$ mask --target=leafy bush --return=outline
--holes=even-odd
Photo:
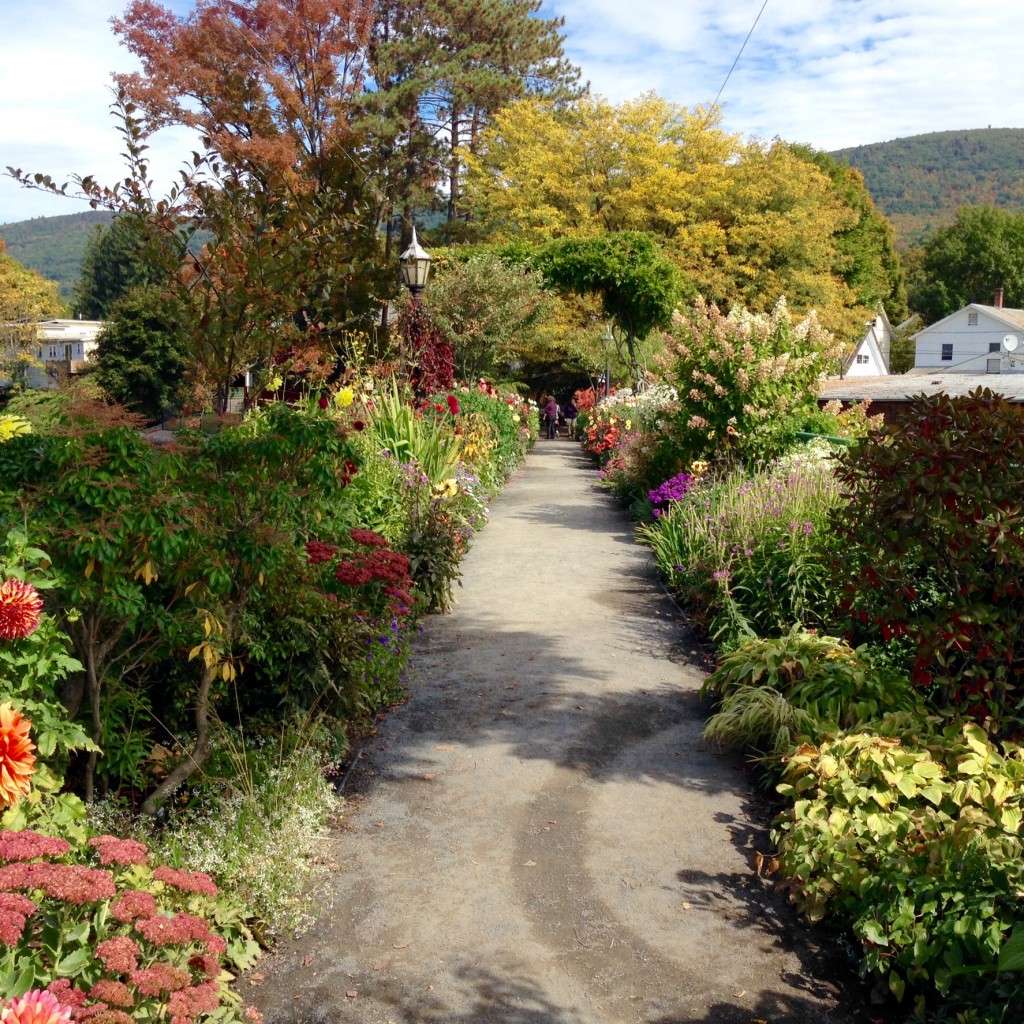
[[[825,525],[830,509],[842,500],[829,455],[811,449],[785,457],[760,471],[730,470],[725,476],[690,489],[654,522],[640,529],[640,535],[652,547],[658,565],[670,588],[696,618],[726,647],[752,635],[778,636],[799,620],[808,626],[827,627],[837,601],[831,573],[834,539]]]
[[[794,901],[813,922],[829,915],[850,926],[863,948],[862,971],[882,979],[899,1000],[909,991],[919,1012],[938,1003],[953,1020],[958,1004],[974,1004],[999,964],[1018,973],[1009,979],[1019,993],[1023,959],[1007,957],[1008,938],[1022,920],[1020,894],[1024,887],[1024,847],[1020,793],[1024,784],[1024,757],[1019,747],[995,745],[977,726],[950,727],[942,734],[925,729],[908,741],[865,733],[846,734],[817,746],[800,747],[789,760],[780,792],[792,799],[793,807],[775,823],[779,868]]]
[[[1024,605],[1020,583],[1024,572],[1024,503],[1020,497],[1024,457],[1024,408],[980,388],[968,398],[920,397],[902,423],[877,430],[845,456],[838,474],[851,503],[835,507],[832,528],[844,542],[843,561],[836,566],[837,582],[847,590],[845,606],[859,638],[884,643],[904,639],[913,653],[908,668],[915,682],[929,690],[936,705],[972,715],[992,730],[1019,731],[1024,724],[1024,647]]]
[[[778,757],[789,752],[801,736],[815,740],[840,728],[858,727],[896,711],[912,711],[920,708],[920,697],[907,679],[891,669],[875,666],[864,649],[854,650],[836,637],[814,634],[797,625],[781,638],[752,638],[720,657],[716,670],[705,682],[702,692],[723,702],[706,727],[704,738],[722,748],[749,747],[756,753]]]

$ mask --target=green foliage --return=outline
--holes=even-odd
[[[832,528],[842,540],[843,556],[836,566],[835,587],[850,591],[844,605],[860,638],[882,644],[902,637],[913,651],[908,667],[915,682],[928,689],[935,705],[975,716],[993,730],[1019,731],[1022,718],[1022,618],[1020,583],[1024,568],[1020,467],[1024,464],[1024,410],[981,388],[967,398],[919,397],[907,419],[872,433],[867,441],[847,451],[838,473],[851,502],[837,507]]]
[[[437,325],[453,346],[456,372],[464,381],[507,376],[522,350],[533,346],[538,327],[552,315],[552,298],[545,290],[541,274],[522,266],[511,266],[495,254],[483,253],[465,261],[451,262],[433,275],[424,300]]]
[[[815,739],[841,728],[857,728],[893,712],[919,710],[920,699],[907,678],[890,669],[874,665],[866,648],[854,649],[838,638],[805,630],[799,623],[781,638],[750,638],[720,657],[717,668],[704,684],[703,692],[723,701],[720,711],[710,720],[704,737],[726,747],[749,743],[757,751],[778,757],[789,752],[800,734]]]
[[[132,214],[125,214],[114,218],[109,225],[94,228],[83,254],[81,275],[75,287],[73,307],[76,314],[87,319],[104,320],[109,318],[116,303],[134,289],[157,285],[160,281],[160,261],[154,258],[150,250],[153,244],[159,244],[151,227],[144,219]]]
[[[753,314],[735,305],[727,316],[699,299],[688,313],[676,317],[667,339],[663,365],[668,377],[679,393],[679,407],[673,430],[677,444],[687,459],[705,458],[724,447],[746,461],[779,455],[788,446],[798,423],[816,408],[817,384],[836,352],[834,341],[812,315],[795,325],[784,301],[780,300],[770,315]]]
[[[1024,214],[990,206],[968,207],[959,208],[954,223],[935,232],[924,245],[922,261],[911,297],[913,306],[930,322],[936,321],[970,303],[992,304],[997,289],[1003,289],[1006,306],[1018,307],[1024,304]]]
[[[732,470],[689,491],[653,523],[641,528],[641,536],[653,549],[658,566],[673,592],[725,647],[751,635],[777,636],[796,622],[826,628],[839,597],[831,573],[835,539],[825,526],[830,510],[841,500],[830,453],[811,449],[791,455],[758,471]]]
[[[113,302],[107,311],[108,319],[99,337],[96,379],[106,393],[125,407],[142,415],[152,422],[161,420],[167,410],[175,405],[180,396],[186,361],[177,333],[173,307],[155,287],[142,286],[129,291]]]
[[[643,232],[623,231],[605,234],[593,239],[565,239],[549,243],[538,254],[537,266],[550,286],[582,294],[594,293],[600,297],[604,314],[616,324],[624,337],[628,362],[634,385],[639,384],[640,374],[636,345],[655,328],[667,326],[677,305],[691,289],[684,281],[676,265],[666,257],[652,235]]]
[[[975,1001],[1001,959],[1019,991],[1019,966],[1009,961],[1007,940],[1020,921],[1019,895],[1024,879],[1020,794],[1024,778],[1024,759],[1016,746],[996,747],[978,727],[949,727],[944,734],[902,741],[866,733],[850,733],[819,745],[801,747],[789,758],[781,790],[794,804],[775,824],[780,866],[793,900],[813,922],[829,916],[851,927],[863,949],[862,972],[880,978],[897,999],[912,997],[919,1012],[940,1004],[952,1020],[957,1006]]]
[[[452,477],[459,460],[461,442],[449,424],[421,415],[402,394],[397,381],[393,380],[377,394],[366,436],[378,453],[385,450],[400,463],[413,463],[435,484]]]
[[[90,1002],[123,1007],[134,1021],[154,1022],[174,1016],[214,1020],[241,1020],[241,1000],[229,990],[222,963],[240,969],[251,965],[258,947],[230,904],[207,876],[150,866],[145,845],[107,835],[82,843],[44,837],[30,831],[0,833],[0,863],[8,868],[3,890],[32,898],[7,918],[20,937],[0,942],[0,989],[7,995],[21,995],[34,988],[53,987],[63,1005]],[[32,863],[32,876],[19,875],[18,866]],[[115,998],[103,1000],[104,982]]]

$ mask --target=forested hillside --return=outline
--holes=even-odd
[[[7,243],[7,253],[26,267],[36,270],[46,278],[59,283],[61,297],[66,301],[70,300],[73,288],[79,276],[85,246],[95,226],[109,223],[112,218],[110,213],[105,211],[87,211],[52,217],[41,217],[19,222],[0,225],[0,237]]]
[[[1024,128],[992,128],[927,134],[840,150],[832,154],[862,171],[868,191],[893,224],[900,244],[918,244],[935,228],[953,222],[957,208],[967,205],[990,205],[1018,210],[1024,209]]]

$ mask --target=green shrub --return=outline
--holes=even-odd
[[[793,900],[813,922],[828,916],[851,927],[863,949],[862,972],[882,979],[898,1000],[911,993],[918,1011],[940,1004],[952,1019],[958,1005],[975,1003],[1001,961],[1017,975],[1006,979],[1018,987],[1024,961],[1011,963],[1006,953],[1008,937],[1022,922],[1020,895],[1024,888],[1024,849],[1020,795],[1024,782],[1024,757],[1019,747],[994,745],[977,726],[968,725],[938,734],[932,729],[908,741],[861,732],[841,735],[818,746],[802,746],[789,758],[780,792],[792,800],[792,808],[775,823],[780,870]]]
[[[706,679],[702,692],[721,701],[721,706],[708,723],[703,737],[722,749],[744,748],[770,759],[769,771],[780,756],[789,753],[801,738],[814,741],[841,728],[858,727],[895,712],[920,710],[920,697],[905,677],[890,669],[873,665],[865,649],[854,650],[838,638],[812,633],[797,624],[783,638],[749,638],[733,650],[721,655],[715,672]]]
[[[913,655],[907,667],[916,683],[928,690],[938,707],[950,707],[1009,734],[1024,727],[1024,603],[1020,582],[1024,575],[1024,501],[1021,490],[1024,461],[1024,409],[984,389],[964,398],[920,397],[902,423],[877,430],[845,455],[838,473],[851,502],[836,506],[832,528],[843,541],[842,561],[834,567],[835,585],[847,589],[844,605],[859,639],[883,644],[896,638],[908,642]]]
[[[652,548],[658,565],[674,594],[724,647],[753,635],[779,635],[799,620],[808,626],[828,628],[837,599],[830,570],[835,540],[825,525],[830,510],[842,500],[834,475],[830,453],[808,448],[752,473],[738,468],[689,491],[652,524],[642,527],[639,534]]]

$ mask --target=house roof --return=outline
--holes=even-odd
[[[1011,401],[1024,403],[1024,373],[978,374],[946,373],[926,369],[914,373],[871,377],[867,376],[825,380],[820,388],[819,399],[823,401],[838,400],[846,402],[861,401],[884,402],[907,401],[922,394],[931,395],[944,393],[952,397],[963,397],[979,388],[987,388]]]
[[[1013,308],[992,306],[975,303],[971,303],[940,320],[924,328],[913,335],[915,339],[926,333],[937,332],[949,321],[966,310],[973,310],[982,312],[1013,330],[1019,330],[1024,331],[1024,310]]]

